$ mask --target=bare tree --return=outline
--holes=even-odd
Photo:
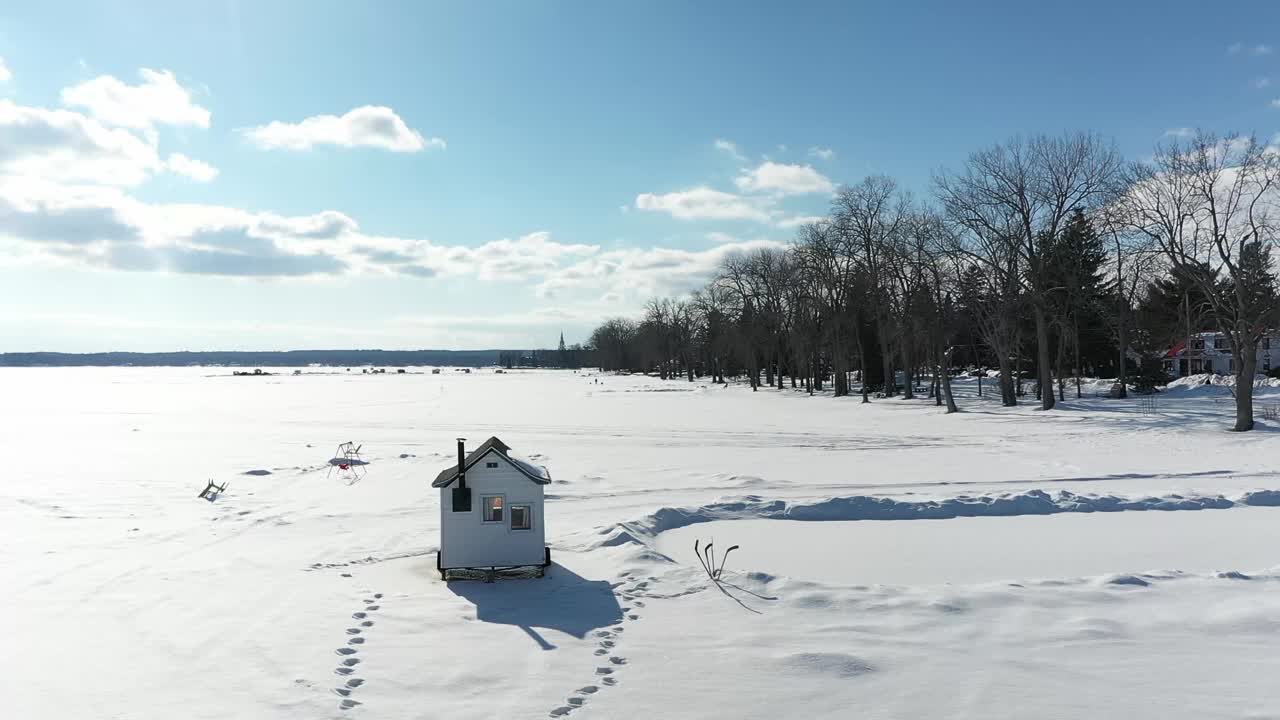
[[[1158,146],[1151,161],[1132,164],[1128,172],[1129,189],[1123,199],[1125,223],[1151,239],[1176,273],[1191,280],[1208,301],[1217,327],[1229,340],[1237,380],[1235,392],[1236,412],[1234,431],[1247,431],[1253,429],[1253,384],[1259,342],[1277,313],[1274,284],[1268,261],[1277,232],[1272,220],[1280,172],[1280,158],[1252,136],[1229,135],[1223,138],[1200,131],[1190,142],[1175,141]]]
[[[728,290],[721,285],[713,282],[703,289],[695,292],[689,300],[694,319],[696,341],[702,352],[705,365],[714,382],[721,383],[725,382],[725,370],[728,359],[732,352],[731,341],[732,306]]]
[[[756,306],[759,302],[753,280],[751,259],[741,254],[735,254],[728,257],[723,261],[720,274],[715,283],[724,290],[725,296],[734,306],[736,344],[753,391],[758,390],[759,382],[758,356],[755,345],[758,335]]]
[[[1151,278],[1156,265],[1157,249],[1146,234],[1131,232],[1124,220],[1124,202],[1118,201],[1103,207],[1095,217],[1114,254],[1114,265],[1110,279],[1115,301],[1109,312],[1105,311],[1099,313],[1109,324],[1118,349],[1117,381],[1119,398],[1127,397],[1127,362],[1131,345],[1130,337],[1134,320],[1134,307],[1143,288]],[[1116,197],[1123,198],[1123,192],[1117,192]]]
[[[1000,238],[1011,244],[1022,265],[1018,276],[1029,299],[1036,328],[1038,377],[1043,410],[1054,407],[1050,358],[1047,272],[1041,238],[1055,238],[1071,212],[1078,208],[1083,210],[1106,204],[1122,166],[1119,154],[1111,147],[1087,132],[1056,137],[1036,136],[1028,140],[1018,138],[971,155],[962,172],[940,176],[935,183],[939,196],[952,220],[974,233],[991,238]]]
[[[620,370],[633,368],[634,344],[637,332],[636,323],[626,318],[613,318],[607,320],[594,330],[590,339],[590,345],[595,349],[597,361],[603,370]]]
[[[860,270],[857,253],[851,243],[852,236],[842,228],[826,221],[806,226],[799,231],[796,252],[798,269],[809,279],[807,296],[819,309],[829,331],[831,360],[833,369],[833,391],[836,396],[848,395],[848,343],[846,327],[850,325],[856,329],[858,319],[855,295],[858,288],[857,276]]]
[[[869,176],[856,185],[841,188],[833,204],[832,221],[851,249],[856,249],[865,279],[863,301],[875,319],[883,369],[886,396],[896,394],[896,374],[893,367],[892,320],[887,300],[889,278],[885,269],[886,252],[907,221],[911,208],[910,198],[900,190],[894,180],[885,176]],[[866,375],[864,370],[864,401],[866,397]]]
[[[932,211],[920,213],[912,222],[913,253],[927,298],[924,308],[924,322],[928,330],[928,348],[934,373],[934,396],[938,404],[945,404],[947,413],[959,412],[951,389],[950,372],[952,350],[951,341],[955,331],[955,316],[952,292],[957,288],[959,278],[948,271],[953,267],[947,261],[948,249],[951,243],[950,230],[942,218]]]
[[[971,312],[980,336],[995,357],[999,371],[1002,405],[1016,406],[1015,362],[1019,353],[1018,326],[1024,302],[1020,257],[1012,228],[1000,225],[996,217],[992,216],[980,222],[953,222],[953,231],[944,236],[946,251],[958,277],[962,299]],[[947,213],[955,218],[957,210],[951,207]]]

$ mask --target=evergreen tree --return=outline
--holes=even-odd
[[[1211,330],[1213,325],[1210,302],[1199,285],[1185,273],[1176,269],[1167,276],[1158,278],[1148,284],[1138,304],[1136,315],[1136,325],[1131,345],[1144,355],[1153,356],[1187,339],[1188,334]]]
[[[1077,208],[1057,238],[1045,239],[1042,244],[1045,251],[1045,272],[1051,312],[1058,330],[1056,347],[1059,367],[1058,378],[1062,381],[1062,365],[1070,347],[1077,381],[1077,398],[1080,393],[1078,378],[1084,371],[1084,363],[1095,369],[1098,364],[1108,362],[1113,347],[1101,311],[1111,290],[1105,278],[1105,266],[1108,256],[1101,237],[1083,212]]]
[[[1240,271],[1239,275],[1243,290],[1244,300],[1241,304],[1241,320],[1246,322],[1251,318],[1263,318],[1263,325],[1274,325],[1280,317],[1280,297],[1277,293],[1276,279],[1272,272],[1272,262],[1269,247],[1259,242],[1252,242],[1242,248],[1239,261]],[[1235,284],[1229,278],[1223,281],[1226,290],[1235,294]]]

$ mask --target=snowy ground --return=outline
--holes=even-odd
[[[0,608],[4,716],[27,718],[457,718],[856,717],[871,718],[1280,717],[1280,531],[1280,439],[1273,422],[1248,435],[1228,433],[1232,409],[1226,387],[1182,387],[1160,395],[1155,413],[1140,411],[1138,400],[1069,399],[1062,410],[1004,409],[966,379],[957,383],[964,414],[947,417],[926,400],[872,402],[642,378],[547,372],[231,377],[227,369],[0,369],[6,483],[0,489],[0,561],[6,580]],[[429,480],[453,459],[455,435],[476,443],[493,434],[550,468],[548,535],[557,563],[546,579],[441,583],[433,570],[439,507]],[[351,486],[325,476],[334,445],[349,440],[364,444],[368,475]],[[739,544],[721,586],[710,583],[693,556],[690,539],[714,536],[717,547]],[[194,498],[208,478],[231,483],[213,504]],[[1260,388],[1262,402],[1280,402],[1280,388]]]

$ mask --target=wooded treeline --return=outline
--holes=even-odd
[[[863,403],[875,395],[914,397],[921,386],[953,413],[949,378],[957,368],[998,368],[998,391],[1005,406],[1018,404],[1023,378],[1044,410],[1068,393],[1068,379],[1090,376],[1118,377],[1120,386],[1146,388],[1160,382],[1160,355],[1189,333],[1213,330],[1226,334],[1239,376],[1253,378],[1259,342],[1280,317],[1271,253],[1280,167],[1277,153],[1252,137],[1199,135],[1158,145],[1150,161],[1126,163],[1109,143],[1089,133],[1019,138],[973,153],[962,167],[935,176],[931,197],[915,198],[887,176],[873,176],[838,189],[826,218],[800,228],[790,246],[729,257],[707,286],[683,298],[652,298],[640,319],[613,318],[596,328],[589,343],[599,367],[657,373],[664,378],[708,376],[717,381],[744,375],[753,387],[822,389],[829,378],[834,396],[848,395],[859,380]],[[1252,383],[1238,383],[1236,430],[1252,429]]]
[[[498,351],[498,365],[506,369],[521,368],[551,368],[578,369],[592,364],[594,360],[594,352],[577,343],[566,347],[562,338],[558,350],[547,349]]]

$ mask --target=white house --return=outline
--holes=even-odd
[[[432,485],[440,490],[440,546],[436,564],[443,579],[448,579],[447,572],[452,569],[492,569],[535,566],[541,569],[550,565],[550,550],[545,544],[544,487],[552,482],[548,470],[512,454],[509,447],[496,437],[491,437],[469,454],[465,453],[464,439],[458,438],[458,462],[438,474]]]
[[[1204,373],[1235,374],[1234,361],[1227,336],[1219,332],[1200,332],[1180,341],[1166,352],[1163,358],[1164,371],[1171,377],[1175,378]],[[1280,365],[1280,334],[1268,331],[1258,345],[1256,371],[1265,374]]]

